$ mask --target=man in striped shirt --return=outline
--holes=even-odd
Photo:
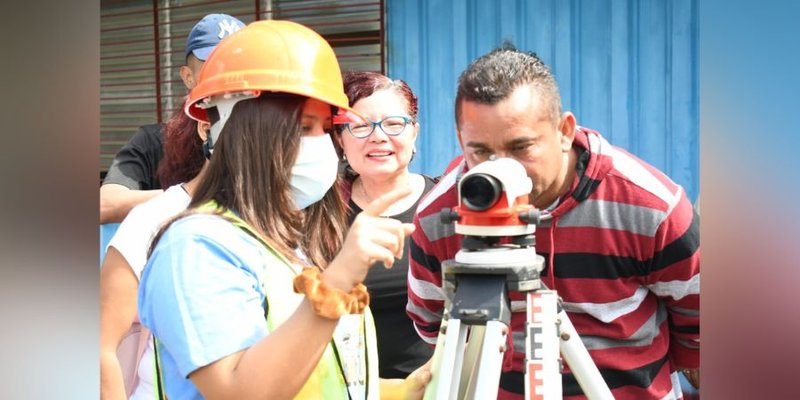
[[[612,146],[597,132],[577,126],[574,114],[562,111],[557,85],[551,72],[537,56],[506,45],[475,60],[460,76],[455,108],[457,132],[464,160],[444,176],[418,206],[410,249],[411,259],[408,279],[409,299],[407,310],[419,335],[430,344],[435,344],[443,312],[445,295],[442,287],[441,262],[453,258],[460,247],[460,235],[455,234],[453,225],[441,224],[438,214],[443,208],[457,206],[456,177],[493,155],[513,158],[522,163],[534,184],[529,200],[536,207],[550,213],[553,218],[537,226],[536,251],[547,259],[541,282],[558,293],[570,318],[616,399],[672,399],[682,397],[677,374],[686,373],[693,385],[699,385],[699,221],[682,188],[661,172],[620,148]],[[511,351],[506,352],[498,399],[522,399],[524,350],[524,296],[512,291]],[[584,394],[567,366],[562,377],[564,398],[582,398]]]

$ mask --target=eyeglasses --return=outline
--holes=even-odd
[[[407,124],[414,122],[410,117],[400,116],[388,116],[378,121],[370,121],[350,123],[345,124],[349,133],[356,138],[363,139],[369,137],[374,131],[376,126],[379,126],[386,135],[393,136],[400,135],[405,129]]]

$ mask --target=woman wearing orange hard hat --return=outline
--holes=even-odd
[[[423,367],[404,380],[379,381],[373,321],[368,307],[369,297],[362,282],[369,268],[379,261],[390,267],[402,254],[404,238],[414,226],[379,216],[385,209],[408,193],[398,191],[381,196],[362,212],[347,231],[346,211],[336,184],[338,159],[329,134],[332,124],[358,118],[348,106],[338,64],[331,46],[314,31],[290,21],[256,21],[222,41],[206,60],[185,109],[189,116],[212,125],[200,124],[210,162],[187,211],[165,225],[152,241],[151,253],[141,279],[138,304],[141,322],[155,335],[160,387],[169,398],[282,398],[335,399],[420,398],[430,375]]]

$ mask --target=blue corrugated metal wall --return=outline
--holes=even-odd
[[[665,172],[686,189],[691,201],[696,198],[699,188],[698,48],[697,0],[583,0],[387,0],[388,75],[406,80],[419,97],[421,132],[417,142],[419,152],[411,166],[412,171],[438,175],[452,158],[460,153],[454,127],[453,107],[457,78],[469,62],[508,39],[521,49],[535,51],[552,69],[560,86],[564,108],[574,112],[580,125],[598,130],[614,144],[621,146]]]

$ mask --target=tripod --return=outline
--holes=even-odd
[[[508,291],[518,291],[526,294],[525,354],[525,399],[558,399],[562,398],[560,351],[587,397],[591,399],[614,399],[563,309],[555,291],[542,289],[540,278],[545,259],[533,249],[533,234],[513,238],[510,246],[498,245],[498,239],[493,237],[466,236],[454,260],[447,260],[442,265],[445,290],[447,294],[446,312],[438,338],[432,368],[434,373],[424,399],[495,399],[497,395],[503,357],[510,329],[511,306]]]

